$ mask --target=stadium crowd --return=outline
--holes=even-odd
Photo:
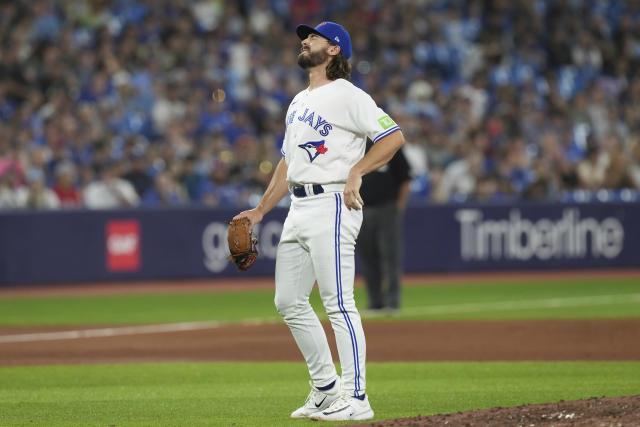
[[[544,200],[635,199],[640,188],[640,1],[560,0],[408,0],[389,2],[378,0],[337,1],[265,0],[216,1],[212,0],[19,0],[0,4],[0,209],[26,208],[164,206],[192,204],[241,207],[255,205],[279,159],[286,107],[294,95],[306,85],[305,75],[295,63],[299,45],[294,29],[298,23],[342,22],[350,32],[353,44],[352,81],[367,91],[400,124],[407,140],[405,152],[412,168],[412,202]]]

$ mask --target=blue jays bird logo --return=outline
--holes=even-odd
[[[311,163],[318,157],[318,155],[326,153],[328,149],[324,146],[324,140],[319,141],[309,141],[303,144],[299,144],[298,146],[306,151],[308,155]]]

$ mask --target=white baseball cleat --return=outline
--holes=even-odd
[[[324,391],[318,390],[313,384],[310,380],[311,390],[304,405],[296,410],[291,414],[291,418],[306,418],[315,413],[326,409],[336,400],[341,396],[341,380],[339,376],[335,382],[334,386],[330,390]]]
[[[362,400],[349,395],[343,395],[337,399],[327,408],[323,410],[320,410],[309,417],[311,420],[334,421],[368,420],[374,417],[374,413],[369,403],[367,396]]]

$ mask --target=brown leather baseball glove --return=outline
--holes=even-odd
[[[244,217],[232,220],[229,224],[228,237],[228,244],[230,252],[230,259],[237,265],[238,269],[244,271],[248,270],[258,257],[258,251],[257,246],[258,240],[251,230],[251,224],[249,218]]]

